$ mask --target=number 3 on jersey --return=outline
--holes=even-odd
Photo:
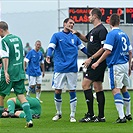
[[[127,42],[125,37],[122,37],[122,41],[124,45],[125,46],[122,46],[123,51],[126,51],[127,50],[127,46],[126,42]]]
[[[15,54],[16,60],[17,62],[20,58],[20,55],[19,44],[14,44]]]

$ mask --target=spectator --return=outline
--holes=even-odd
[[[24,46],[24,50],[25,56],[26,56],[28,52],[32,49],[29,43],[27,41],[25,48]]]

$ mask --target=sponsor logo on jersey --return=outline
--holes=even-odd
[[[90,36],[90,42],[93,42],[93,36]]]
[[[71,39],[72,44],[74,44],[74,39]]]

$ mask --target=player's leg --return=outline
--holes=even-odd
[[[83,87],[84,94],[86,101],[86,103],[88,111],[85,115],[81,120],[78,121],[81,122],[88,122],[94,119],[92,118],[95,117],[94,115],[93,104],[93,100],[94,102],[93,97],[92,86],[91,88],[92,81],[90,80],[86,77],[84,77],[82,84],[82,89]]]
[[[0,96],[0,117],[1,117],[4,110],[4,96]]]
[[[111,86],[113,97],[114,95],[114,100],[117,111],[119,116],[117,120],[116,119],[116,123],[126,123],[126,120],[124,112],[124,106],[123,97],[122,97],[120,89],[122,89],[123,83],[123,77],[124,75],[123,70],[124,72],[122,65],[115,65],[111,67],[108,72],[109,72],[109,76],[110,80],[109,82]]]
[[[4,100],[5,96],[10,94],[10,90],[12,89],[12,84],[11,80],[9,84],[6,83],[5,78],[1,78],[0,85],[0,118],[4,110]]]
[[[60,89],[55,89],[54,102],[55,102],[56,112],[57,110],[56,115],[51,119],[55,121],[56,121],[62,117],[62,108],[61,110],[62,104],[62,100],[61,96],[62,90]]]
[[[66,78],[66,81],[68,90],[69,88],[70,100],[70,112],[71,110],[70,117],[70,122],[76,122],[75,116],[77,103],[76,91],[77,81],[77,73],[71,73],[73,72],[69,73],[66,73],[67,80]]]
[[[19,94],[18,96],[17,94],[17,97],[20,101],[22,105],[23,110],[26,115],[26,119],[27,125],[25,126],[29,127],[32,127],[33,126],[32,117],[30,110],[30,106],[28,102],[23,94]]]
[[[61,95],[63,87],[64,89],[65,80],[66,78],[64,73],[54,73],[53,81],[52,86],[52,88],[56,89],[55,90],[54,99],[56,110],[57,111],[56,114],[52,119],[52,120],[56,121],[60,119],[62,116],[62,108],[61,110],[62,104],[62,100]]]
[[[105,122],[104,111],[105,102],[105,98],[103,90],[102,83],[101,81],[97,82],[94,82],[93,84],[96,94],[97,100],[96,98],[98,105],[98,113],[99,111],[98,116],[97,118],[96,118],[94,122]]]
[[[41,88],[42,80],[42,76],[40,76],[36,78],[36,98],[39,99],[39,100],[42,104],[43,101],[40,100],[41,92]]]
[[[91,69],[92,75],[91,80],[92,78],[94,82],[93,83],[94,88],[96,93],[96,97],[97,99],[96,98],[98,105],[98,117],[93,121],[96,122],[105,122],[104,110],[105,104],[105,97],[103,89],[102,83],[104,79],[104,75],[106,67],[107,67],[106,62],[107,61],[103,61],[97,68],[98,69],[92,70]]]
[[[33,125],[32,120],[32,116],[30,110],[30,106],[24,95],[24,94],[26,90],[25,89],[24,80],[19,80],[21,81],[14,82],[14,91],[17,96],[17,97],[20,102],[24,112],[25,112],[26,116],[27,127],[32,127]]]
[[[130,121],[131,119],[132,121],[131,110],[131,102],[130,95],[125,86],[124,86],[121,91],[123,96],[124,105],[126,110],[125,113],[126,119]]]
[[[115,105],[118,112],[119,117],[118,118],[116,121],[116,123],[125,123],[126,121],[124,113],[124,104],[123,106],[124,102],[123,104],[123,99],[120,93],[120,89],[116,88],[115,87],[112,91],[112,92],[114,96]]]
[[[28,78],[29,83],[29,87],[27,91],[26,95],[30,95],[30,91],[31,93],[35,93],[36,79],[36,77],[30,76]]]
[[[76,122],[75,116],[77,103],[76,91],[74,90],[70,90],[69,94],[70,92],[70,111],[71,109],[70,118],[70,122]]]
[[[26,113],[25,115],[24,111],[21,110],[20,112],[19,110],[15,112],[15,116],[21,118],[25,118],[26,117]]]
[[[38,118],[41,114],[41,105],[39,100],[35,98],[27,96],[26,98],[30,105],[30,110],[33,117],[33,113],[34,114],[36,118],[36,115]]]
[[[124,66],[125,66],[124,69],[125,67],[124,76],[123,82],[124,86],[121,91],[123,96],[124,105],[126,110],[125,109],[125,113],[126,119],[130,121],[131,119],[132,121],[131,110],[131,98],[129,93],[126,87],[126,86],[130,86],[130,81],[128,73],[129,72],[128,69],[129,71],[129,66],[127,62]]]
[[[15,111],[15,107],[16,99],[14,96],[13,98],[9,98],[7,101],[7,103],[9,114],[11,117],[14,116]]]

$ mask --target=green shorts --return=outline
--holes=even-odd
[[[26,92],[24,81],[24,79],[23,79],[19,81],[10,81],[9,85],[8,83],[7,85],[6,81],[1,79],[0,84],[0,95],[3,96],[9,95],[12,88],[14,89],[14,92],[16,95],[23,94]]]

